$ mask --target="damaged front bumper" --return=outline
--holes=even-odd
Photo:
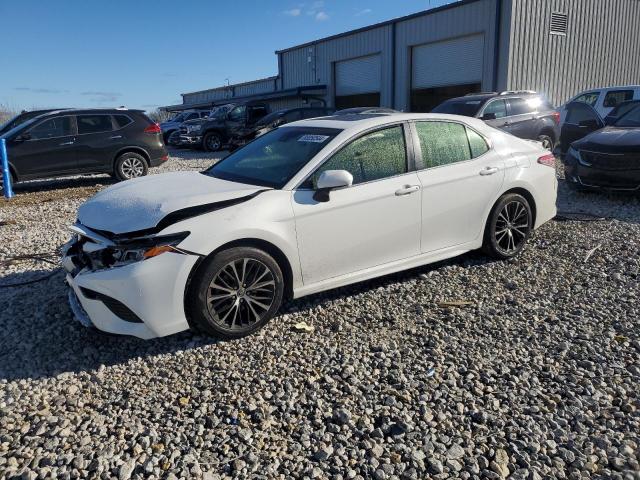
[[[103,235],[82,226],[82,235],[75,229],[77,234],[63,249],[62,263],[67,273],[66,280],[70,287],[69,303],[75,317],[85,326],[94,326],[100,330],[116,334],[129,335],[145,339],[169,335],[189,328],[184,309],[184,294],[189,276],[199,257],[179,249],[168,250],[156,256],[126,263],[122,261],[113,262],[113,251],[122,246]]]

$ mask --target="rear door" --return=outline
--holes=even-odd
[[[469,243],[477,239],[481,235],[488,207],[492,204],[502,186],[505,174],[505,163],[498,153],[490,149],[488,143],[479,133],[463,124],[454,121],[418,121],[413,124],[418,141],[417,156],[421,169],[418,174],[422,187],[422,202],[421,253],[427,253]]]
[[[70,116],[58,116],[41,121],[25,132],[30,139],[19,142],[11,142],[9,149],[9,157],[16,167],[20,176],[42,177],[48,175],[64,174],[77,170],[76,143],[74,118]]]
[[[76,116],[78,132],[77,140],[78,152],[78,166],[80,170],[87,171],[110,171],[113,166],[113,161],[118,150],[125,139],[123,133],[115,129],[111,114],[85,114]]]
[[[604,122],[594,108],[586,103],[574,101],[566,105],[566,117],[561,129],[560,138],[560,144],[561,154],[565,154],[571,144],[591,133],[604,127]]]
[[[508,111],[509,113],[508,125],[506,129],[508,132],[520,138],[533,140],[537,139],[536,118],[536,109],[532,99],[521,98],[511,98],[507,100]]]

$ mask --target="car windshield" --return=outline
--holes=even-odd
[[[24,112],[12,118],[0,127],[0,131],[4,132],[12,129],[19,125],[40,115],[47,112],[39,111],[35,111],[33,112]]]
[[[625,127],[640,128],[640,104],[633,109],[628,112],[618,119],[614,124],[614,126],[619,127]]]
[[[480,100],[470,100],[452,100],[446,101],[432,110],[433,113],[450,114],[475,117],[484,102]]]
[[[342,130],[337,129],[306,127],[284,127],[270,132],[258,138],[230,155],[202,173],[216,178],[241,183],[264,186],[272,188],[281,188],[304,166]]]

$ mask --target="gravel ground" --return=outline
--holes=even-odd
[[[510,262],[492,262],[474,253],[449,261],[295,301],[257,335],[237,341],[219,342],[190,333],[149,341],[109,336],[85,329],[71,318],[61,271],[42,263],[0,264],[0,284],[32,280],[53,272],[50,278],[21,288],[0,288],[0,478],[249,478],[476,479],[617,478],[640,479],[640,287],[640,202],[637,198],[571,193],[561,182],[560,210],[591,212],[607,218],[601,221],[552,221],[535,233],[523,254]],[[68,239],[67,227],[83,199],[110,182],[105,176],[35,183],[17,188],[17,199],[0,203],[0,259],[13,255],[53,251]],[[176,156],[158,171],[200,169],[214,161],[202,153]],[[302,334],[291,327],[303,320],[316,330]]]

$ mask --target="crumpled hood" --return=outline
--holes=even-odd
[[[621,153],[640,152],[640,128],[626,128],[606,127],[590,134],[573,144],[574,148],[597,151],[616,153]]]
[[[119,183],[107,188],[85,202],[78,210],[78,220],[87,227],[117,234],[139,231],[156,227],[163,218],[172,213],[182,209],[232,200],[251,195],[265,188],[257,186],[232,182],[215,178],[196,172],[175,172],[148,176]]]

